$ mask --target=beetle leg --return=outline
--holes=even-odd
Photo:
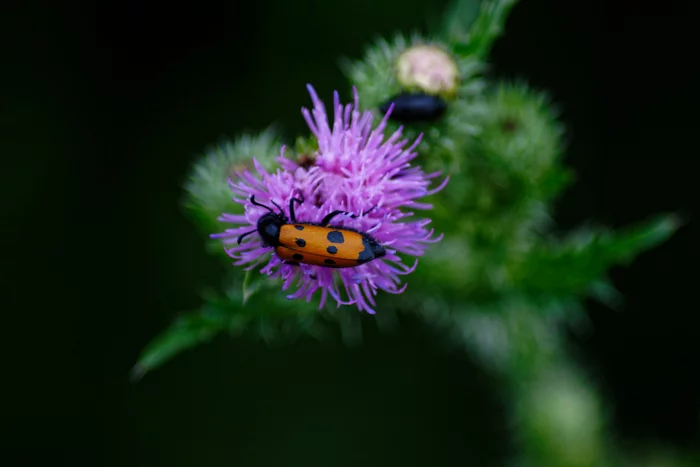
[[[292,222],[293,223],[297,223],[296,217],[294,209],[294,201],[298,204],[302,204],[303,200],[296,198],[291,198],[289,207],[290,213],[290,218]]]
[[[337,210],[332,212],[325,216],[321,222],[321,226],[327,227],[329,224],[332,218],[340,214],[349,214],[351,218],[355,218],[359,217],[349,212],[344,211],[340,210]]]

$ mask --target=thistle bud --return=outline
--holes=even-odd
[[[228,181],[234,174],[253,168],[253,156],[264,168],[271,169],[276,165],[276,159],[279,155],[279,146],[278,137],[271,127],[257,135],[244,134],[232,141],[227,140],[208,150],[194,165],[185,184],[186,196],[184,202],[187,209],[202,223],[202,227],[208,231],[214,226],[218,226],[217,218],[223,213],[231,211],[232,197]]]
[[[415,45],[402,52],[397,58],[395,67],[397,82],[405,89],[414,89],[432,95],[451,96],[456,93],[459,80],[459,71],[454,59],[441,48],[435,45]]]

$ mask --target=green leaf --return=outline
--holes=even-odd
[[[318,312],[316,306],[301,300],[288,300],[280,290],[280,281],[260,274],[252,273],[247,275],[242,288],[237,275],[232,275],[222,294],[212,290],[205,290],[203,294],[204,304],[200,311],[184,314],[177,318],[175,322],[148,344],[131,373],[132,380],[138,380],[148,372],[163,365],[168,360],[188,349],[209,341],[220,332],[227,332],[231,337],[247,333],[261,337],[268,343],[284,342],[304,334],[320,337],[324,333],[316,319]],[[256,293],[262,290],[272,289],[269,293]]]
[[[628,261],[641,252],[652,248],[664,242],[677,230],[687,222],[681,214],[662,214],[633,226],[614,233],[608,237],[604,243],[610,251],[611,259],[617,261]]]
[[[556,295],[572,293],[592,293],[598,298],[613,305],[617,299],[613,289],[609,288],[602,280],[606,270],[612,266],[626,264],[639,254],[660,244],[669,238],[683,223],[679,215],[667,214],[658,216],[636,225],[615,231],[594,231],[590,229],[580,229],[563,241],[536,246],[510,265],[511,279],[515,287],[535,293],[552,293]]]
[[[148,372],[160,366],[174,356],[198,344],[208,341],[225,328],[225,324],[217,315],[204,312],[191,312],[181,316],[169,327],[148,344],[140,356],[131,373],[132,380],[139,380]]]
[[[599,280],[593,282],[588,289],[588,294],[600,302],[615,310],[618,310],[624,302],[624,296],[607,280]]]

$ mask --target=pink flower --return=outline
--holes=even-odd
[[[334,92],[334,120],[331,128],[324,106],[312,88],[308,86],[314,106],[313,111],[301,110],[318,143],[315,164],[307,169],[284,157],[284,146],[279,159],[282,168],[273,173],[268,172],[255,160],[256,175],[244,170],[229,182],[233,192],[233,201],[245,205],[245,215],[223,214],[218,220],[234,225],[224,232],[211,236],[222,239],[228,254],[235,259],[234,265],[245,265],[247,270],[262,266],[259,272],[283,279],[283,290],[297,288],[288,298],[306,298],[308,302],[320,289],[320,307],[324,306],[329,294],[340,305],[353,305],[372,314],[378,289],[395,294],[404,292],[406,285],[401,286],[400,276],[410,274],[417,267],[417,260],[409,267],[399,255],[423,256],[428,244],[440,241],[443,235],[434,238],[434,230],[428,228],[431,219],[411,219],[414,213],[406,209],[430,210],[433,206],[418,200],[445,188],[447,178],[436,188],[430,191],[429,184],[439,173],[425,174],[420,167],[411,166],[420,137],[410,147],[401,137],[401,128],[385,140],[383,134],[390,110],[376,128],[372,128],[373,116],[371,112],[360,113],[358,95],[354,89],[354,104],[341,105],[338,94]],[[304,202],[294,204],[297,223],[319,223],[329,213],[340,210],[352,213],[356,218],[343,213],[333,218],[332,225],[366,234],[385,248],[386,254],[356,267],[336,268],[304,264],[295,265],[285,264],[274,252],[274,248],[263,244],[257,232],[257,221],[270,211],[251,202],[251,196],[259,203],[270,207],[290,220],[290,202],[294,197]],[[239,236],[247,234],[239,245]]]

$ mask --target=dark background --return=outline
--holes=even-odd
[[[80,465],[150,466],[297,465],[490,465],[509,453],[504,408],[494,395],[495,382],[464,354],[446,351],[438,336],[407,320],[401,333],[390,337],[367,328],[364,347],[353,351],[307,341],[283,348],[223,337],[178,358],[134,385],[127,375],[142,347],[180,311],[197,307],[202,286],[217,286],[224,269],[205,252],[200,236],[179,210],[182,181],[195,156],[219,139],[280,122],[289,138],[305,130],[299,107],[308,104],[307,81],[323,96],[338,88],[347,97],[348,85],[337,64],[340,56],[358,57],[373,38],[422,27],[444,2],[358,0],[340,3],[319,0],[187,3],[122,0],[90,4],[19,2],[2,5],[0,91],[3,245],[6,250],[2,336],[4,393],[2,455],[12,465],[25,465],[36,459]],[[696,22],[687,4],[670,2],[648,6],[631,1],[575,2],[524,0],[514,11],[492,54],[492,77],[523,77],[536,87],[550,91],[569,128],[570,148],[565,161],[578,172],[577,182],[557,204],[556,217],[564,230],[588,220],[619,227],[663,210],[681,209],[699,215],[697,127]],[[652,440],[678,447],[698,444],[700,343],[697,292],[700,224],[694,219],[665,245],[638,258],[630,267],[614,269],[612,276],[629,301],[619,314],[592,302],[588,307],[595,326],[590,337],[572,339],[614,405],[613,418],[619,442]]]

